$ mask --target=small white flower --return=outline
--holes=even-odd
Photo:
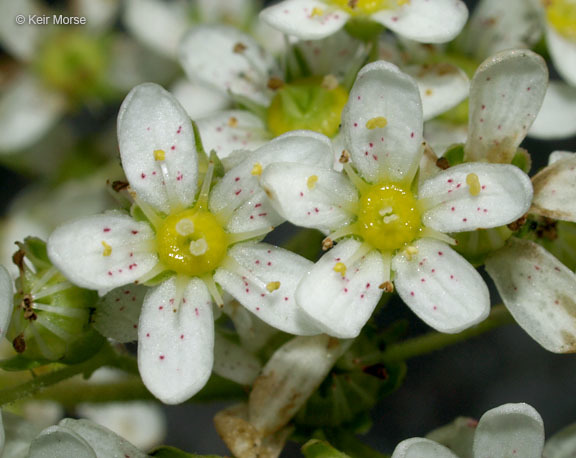
[[[467,421],[458,421],[447,427],[448,431],[436,432],[431,433],[431,437],[446,444],[446,446],[427,438],[413,438],[402,441],[394,450],[392,458],[408,458],[412,457],[427,458],[503,457],[517,456],[524,458],[559,457],[569,455],[542,454],[545,449],[544,444],[544,427],[542,419],[538,412],[528,404],[520,403],[516,404],[506,404],[485,412],[477,423],[471,419]],[[452,440],[450,444],[440,440],[447,436]],[[474,430],[473,434],[468,433],[470,429]]]
[[[396,33],[412,40],[428,43],[442,43],[452,40],[460,32],[468,17],[468,10],[461,0],[377,0],[285,0],[263,10],[260,15],[263,20],[284,33],[303,39],[320,39],[332,34],[342,28],[352,18],[369,19],[379,23]]]
[[[267,167],[261,181],[281,214],[294,224],[319,229],[327,233],[326,248],[338,239],[345,239],[322,257],[301,283],[297,292],[298,303],[325,333],[339,337],[355,337],[369,318],[384,290],[391,290],[392,279],[400,296],[420,318],[441,332],[458,332],[484,319],[489,311],[488,291],[483,281],[474,268],[448,245],[453,240],[442,233],[496,227],[514,221],[526,212],[531,202],[532,188],[529,178],[516,167],[508,165],[469,163],[450,168],[425,181],[415,190],[413,182],[422,153],[422,109],[418,89],[414,81],[391,64],[381,61],[368,65],[360,71],[343,114],[343,131],[347,150],[342,153],[344,162],[349,155],[358,175],[349,164],[344,164],[348,177],[332,170],[300,164],[277,164]]]
[[[175,99],[160,86],[144,83],[132,90],[122,105],[118,121],[118,134],[121,158],[137,209],[134,217],[119,213],[110,213],[76,220],[57,229],[48,240],[48,252],[53,263],[74,282],[86,288],[107,290],[134,282],[144,283],[163,273],[174,274],[146,293],[138,326],[138,363],[143,382],[156,396],[166,403],[178,403],[190,397],[203,387],[212,370],[214,339],[212,301],[224,305],[217,283],[247,308],[269,324],[284,331],[296,334],[314,334],[318,332],[296,307],[293,293],[303,272],[310,268],[310,262],[294,254],[267,244],[243,241],[260,239],[282,220],[271,207],[257,181],[261,168],[277,160],[302,160],[317,164],[329,164],[329,141],[318,135],[303,133],[287,134],[255,152],[242,163],[231,170],[210,190],[213,166],[209,166],[201,188],[197,190],[198,170],[194,136],[189,118]],[[295,148],[300,152],[289,158],[282,152]]]

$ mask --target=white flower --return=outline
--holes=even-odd
[[[518,456],[524,458],[541,458],[544,450],[544,427],[542,419],[538,412],[528,404],[520,403],[516,404],[506,404],[485,412],[477,423],[471,419],[456,422],[447,427],[448,431],[434,432],[430,435],[439,441],[447,436],[451,439],[449,444],[443,441],[447,446],[430,439],[416,437],[402,441],[394,450],[392,458],[459,458],[504,457]],[[569,455],[555,454],[545,456],[551,458]],[[474,429],[473,434],[468,434],[467,429]]]
[[[270,165],[263,173],[262,182],[281,214],[294,224],[319,229],[329,234],[325,242],[327,248],[337,239],[346,238],[321,258],[301,283],[296,294],[298,303],[323,331],[336,337],[355,337],[369,318],[384,289],[391,290],[392,279],[400,296],[422,320],[442,332],[457,332],[484,319],[489,311],[488,290],[476,270],[447,244],[453,239],[443,234],[499,226],[515,220],[527,211],[532,197],[532,188],[529,178],[517,168],[509,165],[470,163],[450,168],[425,181],[416,190],[413,183],[422,153],[422,108],[417,86],[410,77],[401,73],[393,64],[376,62],[361,69],[343,114],[343,131],[348,151],[342,152],[344,162],[348,153],[359,177],[349,164],[344,165],[348,177],[333,170],[299,164]]]
[[[394,32],[412,40],[428,43],[440,43],[452,40],[460,32],[468,17],[468,10],[461,0],[377,0],[285,0],[263,10],[260,15],[263,20],[284,33],[303,39],[319,39],[332,34],[342,28],[351,19],[359,18],[372,20],[383,25]]]
[[[548,350],[557,353],[573,353],[576,349],[576,324],[573,319],[573,314],[576,307],[576,275],[558,259],[540,245],[529,240],[523,240],[512,237],[505,246],[488,257],[486,261],[486,270],[492,278],[506,306],[520,326],[541,345]],[[530,213],[562,221],[576,222],[576,153],[556,152],[551,155],[550,164],[533,177],[534,197]],[[566,243],[560,238],[550,243]]]
[[[263,191],[259,189],[257,177],[262,168],[276,160],[303,160],[317,164],[329,164],[329,142],[319,135],[300,133],[285,135],[255,152],[242,163],[228,172],[210,191],[213,163],[209,166],[201,188],[197,187],[198,171],[195,141],[190,121],[183,109],[171,95],[156,84],[144,84],[135,88],[124,101],[118,118],[118,134],[121,158],[137,209],[133,209],[134,217],[119,213],[110,213],[76,220],[57,229],[48,240],[48,253],[53,263],[74,282],[86,288],[107,290],[134,282],[144,283],[162,274],[163,282],[146,293],[138,327],[138,363],[143,382],[156,396],[167,403],[177,403],[186,399],[203,387],[212,370],[214,338],[212,300],[222,307],[223,302],[216,282],[248,309],[273,326],[293,334],[314,334],[318,332],[301,314],[295,304],[293,292],[303,272],[310,268],[310,262],[294,254],[267,244],[243,241],[260,239],[282,220],[271,208]],[[282,152],[293,147],[300,153],[290,158]]]

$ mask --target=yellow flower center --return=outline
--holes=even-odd
[[[329,0],[330,3],[354,16],[359,16],[370,15],[378,11],[385,9],[389,9],[409,3],[409,0]]]
[[[541,0],[546,8],[547,18],[549,22],[559,34],[570,40],[576,41],[576,0]]]
[[[303,129],[312,130],[328,136],[334,136],[338,131],[341,120],[341,114],[348,98],[348,91],[338,84],[328,84],[325,77],[313,77],[297,80],[278,89],[268,109],[268,129],[277,136],[289,131]]]
[[[190,276],[199,276],[214,271],[220,264],[226,255],[229,244],[228,236],[214,215],[206,210],[196,209],[190,209],[167,217],[159,228],[157,234],[157,250],[160,260],[167,268],[176,272]]]
[[[370,187],[367,191],[362,194],[359,203],[357,227],[358,234],[362,236],[364,240],[376,248],[385,251],[392,251],[402,247],[416,239],[422,230],[421,215],[421,210],[417,200],[411,192],[395,184],[380,183]]]

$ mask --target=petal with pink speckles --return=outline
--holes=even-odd
[[[0,266],[0,340],[4,337],[8,328],[11,318],[13,307],[13,289],[12,278],[4,266]]]
[[[197,124],[204,147],[207,152],[214,150],[220,159],[227,158],[234,150],[254,150],[263,145],[271,137],[261,119],[248,111],[236,110],[229,111],[221,111],[217,113],[198,120]]]
[[[260,14],[260,18],[274,28],[279,30],[288,35],[292,35],[305,40],[317,40],[328,36],[334,33],[343,27],[350,16],[344,11],[326,4],[325,2],[316,0],[286,0],[264,9]]]
[[[492,278],[505,304],[520,326],[534,339],[547,350],[557,353],[573,353],[576,349],[576,325],[573,318],[576,311],[576,276],[556,258],[538,244],[530,241],[511,238],[505,247],[492,254],[486,261],[486,270]]]
[[[484,320],[488,316],[490,305],[488,289],[481,276],[469,262],[446,244],[432,239],[419,239],[413,246],[417,249],[417,253],[409,254],[403,251],[398,253],[393,259],[392,268],[396,272],[395,286],[401,298],[419,318],[438,331],[446,333],[457,333]]]
[[[546,37],[551,57],[557,71],[570,85],[576,85],[576,44],[573,39],[569,39],[559,34],[549,23],[546,28]]]
[[[375,250],[371,250],[359,259],[347,262],[361,247],[361,243],[353,239],[348,239],[338,244],[323,256],[303,279],[297,291],[297,300],[299,305],[322,331],[331,336],[342,338],[353,338],[357,336],[370,317],[384,291],[378,287],[386,280],[385,267],[381,254]],[[343,263],[346,267],[344,274],[333,270],[338,263]]]
[[[81,218],[61,226],[52,233],[47,243],[48,255],[55,266],[69,279],[74,283],[85,288],[106,290],[131,283],[137,280],[156,266],[158,259],[155,251],[154,232],[147,223],[134,221],[130,216],[119,214],[106,214]]]
[[[548,80],[548,71],[545,62],[541,56],[529,50],[521,49],[503,51],[485,60],[480,66],[473,77],[470,88],[468,138],[464,149],[468,161],[485,161],[499,163],[510,163],[518,148],[535,119],[544,99]]]
[[[228,171],[219,183],[215,185],[211,192],[210,199],[210,209],[224,220],[229,232],[236,233],[262,229],[279,224],[284,221],[274,209],[259,184],[260,173],[270,164],[288,162],[301,163],[329,167],[333,161],[332,145],[329,139],[323,135],[308,131],[294,131],[283,135],[267,143],[246,157],[240,164]]]
[[[541,458],[544,445],[544,425],[540,414],[530,405],[523,403],[506,404],[485,412],[479,421],[476,431],[473,449],[474,456],[510,457],[515,456],[526,458]]]
[[[92,323],[96,330],[106,337],[122,343],[131,342],[136,342],[138,335],[138,323],[144,297],[148,290],[147,287],[140,285],[124,285],[126,286],[114,289],[101,298],[97,305],[96,310],[92,318]]]
[[[262,176],[261,183],[278,212],[293,224],[304,227],[314,228],[327,232],[338,228],[351,222],[354,217],[354,209],[359,197],[357,191],[344,174],[328,169],[293,163],[277,163],[268,166]]]
[[[146,83],[135,87],[126,97],[120,109],[117,128],[120,153],[125,174],[132,188],[141,199],[166,214],[190,206],[195,199],[198,169],[194,136],[190,119],[178,101],[168,92],[158,85],[151,83]]]
[[[222,25],[198,25],[189,30],[182,40],[180,47],[180,61],[186,73],[192,82],[206,85],[218,90],[225,94],[230,93],[247,97],[258,103],[267,105],[271,96],[271,92],[267,87],[268,78],[275,72],[274,60],[251,36],[231,27]]]
[[[528,134],[531,137],[546,140],[561,139],[576,135],[576,87],[557,81],[550,81],[542,106]]]
[[[458,35],[464,26],[468,17],[468,11],[464,2],[457,0],[412,0],[400,8],[393,9],[383,9],[371,15],[372,19],[381,23],[394,32],[406,38],[423,43],[444,43],[450,41]]]
[[[576,156],[573,156],[557,161],[543,169],[533,177],[532,181],[534,186],[534,197],[532,205],[531,212],[552,218],[567,221],[576,222]]]
[[[351,155],[354,166],[367,181],[374,182],[382,180],[401,181],[409,181],[415,174],[422,151],[422,132],[423,128],[422,107],[418,87],[411,77],[403,73],[393,64],[383,61],[378,61],[365,66],[359,73],[342,114],[342,127],[345,137],[345,142]]]
[[[444,446],[429,439],[423,438],[415,437],[413,438],[407,439],[399,443],[396,447],[392,455],[392,458],[457,458],[457,456]]]
[[[205,284],[199,278],[173,277],[150,291],[146,296],[142,309],[138,333],[138,365],[142,380],[151,393],[166,404],[177,404],[186,400],[198,392],[206,383],[212,371],[214,346],[214,330],[212,306],[212,300]]]
[[[459,232],[500,226],[513,222],[525,214],[530,207],[533,193],[532,184],[528,176],[517,167],[505,164],[465,163],[450,168],[436,175],[423,183],[420,188],[419,195],[427,209],[422,216],[422,220],[425,225],[442,232]]]
[[[313,335],[321,332],[308,318],[296,304],[295,293],[302,276],[314,265],[309,261],[287,250],[262,243],[246,243],[236,245],[229,250],[230,260],[224,261],[223,266],[216,271],[214,278],[225,290],[259,318],[270,325],[285,332],[298,335]]]

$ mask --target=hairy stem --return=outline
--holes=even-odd
[[[447,334],[435,332],[431,332],[402,342],[390,345],[384,352],[383,357],[385,362],[395,362],[404,361],[414,357],[424,355],[482,334],[497,327],[515,322],[512,317],[504,305],[498,305],[493,307],[489,316],[486,320],[471,328],[456,334]]]

